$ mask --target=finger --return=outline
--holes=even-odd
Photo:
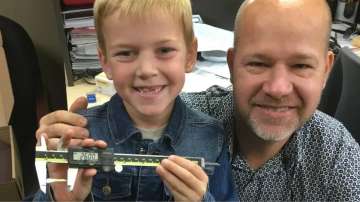
[[[191,173],[198,179],[204,182],[206,182],[208,181],[208,177],[207,175],[200,166],[189,160],[179,156],[174,155],[170,155],[168,159],[174,162],[178,165],[185,169]]]
[[[48,168],[49,177],[55,179],[66,179],[67,175],[68,164],[53,163],[49,163],[47,164]]]
[[[58,182],[56,183],[52,183],[51,185],[52,191],[53,189],[54,198],[57,201],[68,201],[71,199],[66,196],[70,194],[68,192],[67,183],[65,182]]]
[[[62,182],[52,183],[51,185],[56,201],[83,201],[88,195],[90,193],[92,181],[92,177],[97,174],[96,173],[96,169],[79,169],[76,178],[73,190],[72,191],[68,191],[67,183],[66,182]],[[62,178],[56,178],[58,179],[62,179],[66,178],[66,176]]]
[[[83,201],[87,196],[90,193],[92,184],[92,178],[95,174],[96,176],[96,169],[79,169],[76,181],[74,185],[73,191],[72,191],[74,195],[74,199],[78,201]]]
[[[156,171],[159,175],[164,183],[168,188],[170,191],[174,196],[176,198],[179,200],[180,198],[184,199],[186,198],[195,200],[195,198],[200,198],[196,193],[185,184],[182,181],[161,165],[156,168]],[[162,161],[167,161],[165,160],[164,160]]]
[[[208,180],[207,176],[203,170],[202,171],[201,167],[190,161],[184,158],[175,156],[170,156],[169,159],[164,159],[161,163],[162,166],[169,172],[176,176],[177,179],[181,180],[182,183],[191,190],[195,191],[197,194],[202,196],[206,191],[207,187]],[[198,178],[197,176],[204,177],[202,178]],[[171,181],[175,183],[177,182],[175,181]]]
[[[179,192],[177,191],[170,185],[165,181],[164,182],[165,186],[170,190],[172,197],[173,195],[174,201],[190,201],[190,199],[189,199],[185,196]]]
[[[48,126],[44,126],[38,129],[37,133],[37,137],[42,133],[46,133],[48,137],[48,138],[61,137],[65,135],[65,136],[69,136],[73,138],[77,138],[82,139],[87,138],[89,135],[89,131],[85,128],[82,127],[69,125],[61,123],[56,123]]]
[[[58,145],[59,139],[60,138],[54,138],[48,139],[48,137],[46,133],[42,133],[38,136],[37,137],[37,144],[35,145],[40,146],[44,146],[45,143],[45,146],[47,146],[47,149],[51,149],[56,148],[57,143]],[[42,137],[43,139],[44,137],[45,142],[44,143]]]
[[[69,109],[70,112],[74,112],[82,109],[86,109],[88,104],[86,97],[82,96],[78,98],[72,103],[72,104]]]
[[[87,123],[87,122],[86,118],[81,115],[70,112],[63,110],[58,110],[42,117],[39,122],[40,126],[45,126],[57,123],[64,123],[72,125],[81,127],[85,127]]]
[[[105,142],[101,140],[96,140],[89,138],[87,139],[86,139],[81,142],[81,146],[84,147],[91,147],[106,148],[107,146],[106,142]]]

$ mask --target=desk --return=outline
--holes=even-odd
[[[205,90],[211,86],[216,85],[221,86],[225,88],[231,86],[230,75],[226,62],[218,62],[218,63],[206,61],[198,61],[195,66],[192,72],[186,74],[184,88],[183,86],[182,92],[197,92]],[[108,101],[111,95],[107,95],[97,92],[97,88],[96,85],[85,82],[85,80],[79,80],[74,82],[74,86],[69,86],[66,88],[67,94],[67,102],[69,107],[75,100],[75,99],[81,96],[85,96],[89,93],[96,93],[96,103],[89,103],[89,107],[100,105]]]
[[[106,95],[96,92],[96,87],[94,84],[90,84],[81,79],[82,80],[75,81],[73,86],[67,86],[66,88],[67,94],[67,98],[68,108],[78,97],[82,96],[86,96],[87,93],[96,93],[96,103],[89,103],[88,107],[90,107],[103,104],[109,100],[110,96]]]

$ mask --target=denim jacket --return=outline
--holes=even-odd
[[[157,143],[150,140],[142,139],[141,133],[134,125],[125,109],[122,100],[118,95],[114,95],[111,100],[103,105],[79,112],[88,119],[88,128],[92,138],[106,141],[109,147],[114,148],[115,153],[168,155],[173,154],[183,156],[204,157],[206,162],[218,162],[220,166],[205,168],[209,178],[209,185],[208,190],[204,197],[204,201],[230,201],[237,200],[236,195],[233,190],[233,185],[229,160],[229,153],[226,145],[224,131],[220,122],[202,113],[193,111],[184,104],[180,97],[176,98],[174,107],[169,121],[164,133]],[[168,201],[173,199],[170,193],[156,173],[154,167],[142,167],[124,166],[122,171],[118,173],[114,171],[110,172],[99,171],[93,180],[92,193],[95,201],[111,200],[116,201]]]

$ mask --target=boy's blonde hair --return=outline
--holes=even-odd
[[[137,17],[140,19],[144,19],[152,15],[161,14],[173,19],[179,22],[183,29],[184,38],[186,43],[187,47],[191,47],[194,37],[192,22],[192,13],[191,4],[190,0],[96,0],[94,6],[95,27],[96,29],[99,47],[103,52],[106,56],[105,41],[104,35],[102,31],[104,19],[112,14],[117,13],[120,21],[122,17]]]

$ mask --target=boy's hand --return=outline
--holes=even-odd
[[[164,183],[171,192],[174,197],[175,201],[201,201],[204,195],[207,190],[208,181],[208,177],[201,167],[194,163],[184,158],[178,156],[172,155],[168,159],[164,159],[161,163],[155,170],[162,179]]]
[[[96,169],[79,169],[75,182],[74,187],[72,191],[68,191],[66,182],[62,182],[52,183],[51,186],[53,193],[54,200],[59,201],[83,201],[89,194],[91,190],[92,182],[92,178],[96,173]],[[63,164],[57,164],[53,163],[48,165],[48,170],[50,178],[59,179],[67,179],[67,172],[68,166]],[[86,139],[81,142],[80,146],[85,147],[91,147],[106,148],[106,143],[100,140],[96,141],[92,139]]]
[[[86,109],[87,105],[87,101],[85,97],[79,97],[70,107],[69,111],[59,110],[48,114],[41,118],[38,129],[36,132],[36,136],[39,141],[41,135],[45,136],[47,140],[48,149],[56,149],[56,148],[61,137],[63,147],[67,147],[69,144],[74,146],[80,144],[81,140],[87,138],[89,135],[88,129],[84,128],[86,126],[87,122],[86,118],[78,114],[72,113],[73,112],[82,109]]]

